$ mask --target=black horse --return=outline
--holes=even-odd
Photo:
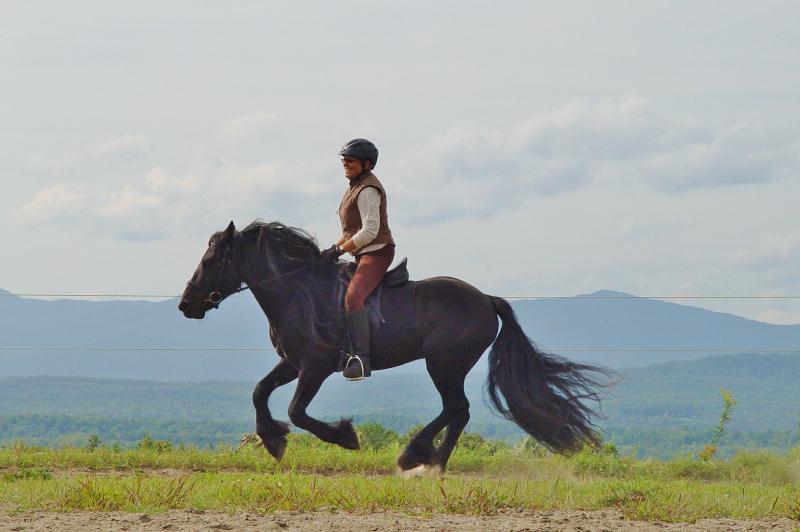
[[[464,392],[465,376],[491,344],[487,389],[492,405],[503,415],[551,450],[560,452],[574,450],[598,440],[590,418],[594,413],[586,402],[600,400],[596,390],[601,385],[588,375],[603,369],[572,362],[538,350],[524,334],[509,304],[501,298],[486,295],[467,283],[450,277],[435,277],[416,282],[414,297],[416,319],[403,344],[387,353],[373,352],[373,369],[387,369],[422,358],[442,400],[442,412],[413,437],[397,461],[403,471],[422,465],[445,469],[452,450],[469,419],[469,403]],[[269,320],[271,338],[281,360],[256,386],[252,396],[256,412],[256,432],[271,455],[280,460],[287,446],[288,424],[274,419],[268,408],[268,397],[277,387],[299,379],[288,413],[291,422],[323,440],[350,449],[359,449],[359,441],[350,420],[327,423],[309,416],[306,409],[326,379],[336,371],[342,330],[341,312],[333,300],[337,279],[343,264],[323,261],[316,240],[302,230],[280,224],[256,221],[238,232],[232,221],[225,231],[214,234],[180,301],[179,309],[186,317],[200,319],[226,297],[249,287]],[[446,433],[439,447],[434,447],[433,438],[446,427]],[[498,336],[498,315],[503,324]]]

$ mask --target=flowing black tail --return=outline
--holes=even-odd
[[[571,362],[559,356],[540,352],[522,330],[510,305],[502,298],[490,296],[495,308],[503,323],[489,355],[489,372],[487,386],[492,405],[505,417],[514,422],[549,449],[560,452],[580,449],[585,444],[597,445],[599,439],[590,420],[596,413],[585,403],[600,400],[597,389],[604,386],[587,375],[591,373],[608,374],[603,368]]]

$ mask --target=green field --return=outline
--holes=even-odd
[[[741,452],[729,459],[704,461],[689,455],[667,461],[647,460],[618,456],[613,447],[583,451],[570,457],[554,455],[529,442],[512,446],[468,434],[454,454],[444,479],[436,477],[404,478],[396,475],[394,462],[405,439],[371,426],[360,435],[365,448],[358,452],[346,451],[303,435],[291,435],[289,448],[282,462],[274,462],[263,449],[247,446],[239,450],[223,444],[211,450],[172,445],[165,441],[145,439],[134,449],[65,447],[60,449],[32,447],[19,443],[0,448],[0,507],[13,512],[38,509],[58,511],[87,510],[154,512],[178,509],[257,512],[330,510],[365,512],[385,509],[416,515],[439,513],[490,515],[509,510],[582,509],[616,508],[629,519],[690,522],[706,517],[754,518],[774,516],[800,520],[800,447],[781,453],[761,451]]]

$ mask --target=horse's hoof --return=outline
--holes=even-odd
[[[444,472],[442,468],[437,464],[433,465],[428,465],[424,466],[424,472],[426,476],[433,478],[444,479]]]
[[[352,424],[351,420],[343,419],[336,423],[337,430],[343,435],[336,443],[342,447],[351,450],[360,450],[360,445],[357,434]]]
[[[444,478],[444,473],[440,466],[434,465],[421,464],[413,468],[406,470],[398,469],[398,475],[404,478],[421,477],[432,477],[442,479]]]
[[[267,450],[277,461],[281,461],[287,446],[287,438],[283,435],[278,436],[273,436],[266,439],[262,438],[264,446]]]
[[[403,452],[398,459],[397,464],[402,471],[407,471],[415,468],[419,466],[430,465],[433,461],[434,450],[432,448],[424,450],[410,444]]]
[[[425,475],[425,464],[421,464],[413,468],[405,470],[398,468],[398,475],[404,478],[420,477]]]

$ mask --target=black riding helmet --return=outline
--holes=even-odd
[[[363,161],[368,160],[372,162],[372,168],[376,166],[379,153],[377,148],[371,141],[361,138],[357,138],[349,141],[343,146],[339,152],[339,156],[350,156],[355,157]]]

